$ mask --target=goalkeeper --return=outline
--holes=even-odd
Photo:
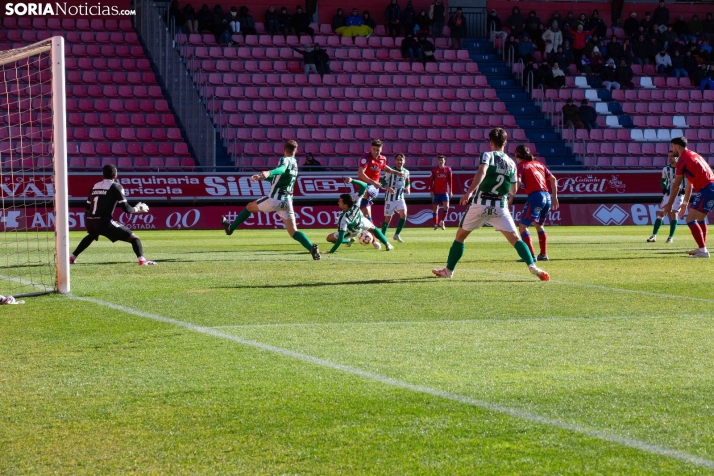
[[[334,243],[332,249],[326,253],[335,253],[342,243],[349,247],[360,234],[365,231],[371,232],[380,241],[385,245],[387,251],[391,251],[394,247],[388,241],[380,229],[375,227],[371,221],[364,217],[360,209],[360,200],[369,186],[364,182],[346,177],[345,182],[347,184],[354,183],[358,188],[358,192],[351,194],[346,193],[340,195],[338,202],[339,207],[342,212],[338,219],[338,231],[330,234],[326,237],[328,242]],[[372,244],[377,250],[381,249],[380,243],[375,240]],[[387,189],[390,193],[394,192],[389,186]]]
[[[117,170],[114,165],[108,164],[103,167],[103,180],[94,185],[88,197],[85,214],[87,234],[70,257],[70,264],[74,264],[78,256],[94,241],[98,241],[99,236],[104,236],[113,242],[122,241],[130,243],[138,259],[138,265],[154,265],[158,263],[146,259],[143,255],[143,248],[140,239],[128,228],[113,219],[113,214],[117,204],[121,206],[124,212],[128,214],[137,213],[146,213],[150,210],[146,204],[139,202],[135,207],[129,206],[122,186],[115,182],[117,175]]]

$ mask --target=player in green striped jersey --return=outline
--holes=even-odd
[[[385,247],[386,251],[390,251],[394,248],[387,240],[383,233],[377,228],[363,215],[360,209],[360,201],[368,187],[367,183],[349,178],[345,178],[345,184],[354,183],[358,188],[356,193],[348,194],[350,193],[341,194],[338,201],[338,205],[342,212],[338,219],[338,231],[330,234],[326,237],[328,242],[334,243],[333,248],[326,253],[335,253],[339,247],[343,244],[350,246],[358,235],[364,231],[370,231]],[[373,246],[378,250],[382,248],[378,241],[373,241]]]
[[[504,151],[507,140],[507,134],[501,127],[490,130],[489,138],[492,151],[483,153],[480,158],[478,170],[467,192],[461,199],[461,205],[468,205],[450,250],[446,268],[434,269],[433,273],[438,277],[451,278],[456,265],[464,253],[464,242],[472,231],[481,227],[488,221],[495,229],[503,234],[527,265],[530,272],[545,282],[550,279],[548,273],[537,267],[528,247],[520,238],[508,207],[508,198],[516,193],[516,164]]]
[[[384,219],[381,229],[382,233],[386,236],[388,228],[393,214],[396,210],[399,216],[399,220],[394,238],[398,242],[403,243],[400,234],[406,222],[407,214],[407,208],[403,194],[410,194],[410,190],[409,171],[403,167],[405,162],[405,157],[402,153],[395,155],[395,170],[404,174],[402,177],[396,174],[386,174],[381,181],[382,185],[393,190],[385,195],[385,206]]]
[[[277,168],[270,171],[264,171],[251,177],[252,181],[270,180],[271,186],[268,196],[249,203],[239,214],[231,224],[225,216],[222,217],[222,225],[227,235],[231,234],[254,213],[263,212],[267,213],[276,212],[281,218],[290,236],[297,241],[310,252],[314,260],[320,260],[320,253],[317,244],[312,244],[305,234],[297,229],[292,200],[294,187],[298,174],[298,167],[295,155],[298,145],[296,141],[287,141],[284,146],[284,155],[280,160]]]
[[[678,212],[685,194],[688,181],[684,176],[679,190],[675,191],[671,190],[676,174],[676,170],[677,156],[675,158],[671,149],[668,153],[668,165],[663,168],[660,182],[663,193],[663,198],[660,207],[664,207],[668,202],[672,192],[677,194],[672,210],[668,215],[670,222],[670,233],[665,243],[672,243],[673,239],[678,223]],[[665,215],[661,209],[658,210],[651,237],[646,240],[648,242],[655,242],[657,234],[663,222]]]

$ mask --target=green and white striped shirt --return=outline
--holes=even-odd
[[[661,184],[664,193],[666,191],[665,196],[673,193],[671,189],[675,179],[676,173],[676,167],[668,166],[664,167],[662,171]],[[687,184],[685,175],[681,183],[680,189],[677,193],[678,195],[682,195],[685,193]]]
[[[298,174],[298,165],[295,157],[282,157],[279,162],[278,167],[270,172],[269,180],[271,181],[271,187],[269,195],[270,198],[281,199],[288,197],[292,197],[294,186],[296,182]]]
[[[476,199],[480,199],[482,195],[502,198],[507,196],[510,190],[511,184],[515,181],[516,173],[516,166],[514,162],[506,153],[499,151],[483,152],[479,161],[479,165],[488,165],[486,175],[477,190]]]
[[[410,183],[409,178],[409,171],[404,168],[400,169],[394,169],[405,174],[402,178],[395,174],[387,174],[383,177],[381,182],[384,187],[391,187],[395,191],[392,193],[387,193],[385,196],[385,202],[396,201],[404,198],[404,190],[409,187]]]

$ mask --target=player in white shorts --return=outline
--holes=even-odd
[[[663,222],[665,215],[662,209],[668,202],[672,193],[677,194],[673,203],[672,210],[668,215],[670,222],[670,233],[665,243],[672,243],[673,239],[678,223],[678,212],[685,194],[687,186],[687,181],[685,176],[683,179],[680,188],[676,191],[671,190],[676,174],[676,167],[677,159],[671,150],[668,153],[668,165],[663,168],[660,182],[663,193],[663,198],[661,202],[653,228],[653,233],[647,240],[647,242],[655,242],[657,234]]]
[[[396,212],[399,216],[399,220],[394,237],[396,241],[402,243],[403,241],[400,234],[406,222],[407,214],[407,206],[404,198],[404,194],[410,194],[409,171],[402,166],[404,166],[405,158],[403,154],[397,154],[395,158],[395,170],[399,172],[403,173],[403,177],[396,174],[388,174],[382,178],[382,185],[387,188],[391,188],[393,192],[387,192],[385,196],[385,206],[384,219],[381,230],[385,237],[393,215]]]
[[[483,226],[487,222],[503,234],[527,265],[530,272],[543,281],[547,281],[551,278],[547,272],[537,267],[528,247],[520,238],[508,207],[508,197],[517,193],[516,164],[504,151],[507,140],[507,134],[501,127],[490,130],[489,139],[492,151],[483,153],[479,160],[479,167],[467,192],[460,200],[461,205],[469,204],[460,224],[449,254],[446,267],[432,271],[437,277],[451,278],[456,265],[464,253],[465,241],[472,231]]]

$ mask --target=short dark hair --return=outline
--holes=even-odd
[[[345,204],[350,208],[354,206],[354,200],[352,195],[348,193],[340,194],[340,198],[343,202]]]
[[[495,128],[490,131],[489,135],[489,139],[492,143],[498,147],[502,147],[506,144],[507,140],[507,132],[501,128]]]
[[[292,153],[293,153],[297,150],[298,146],[297,142],[293,140],[290,140],[285,142],[284,148],[287,152]]]
[[[106,179],[112,179],[117,173],[117,169],[115,165],[111,164],[108,164],[104,165],[102,170],[103,176]]]
[[[672,139],[671,139],[670,143],[673,144],[686,148],[688,144],[686,137],[677,137]]]
[[[399,153],[395,155],[395,159],[401,158],[400,157],[405,159],[405,155],[401,153]]]
[[[383,145],[382,141],[377,139],[373,139],[371,143],[371,146],[382,147]]]
[[[446,160],[446,156],[442,154],[440,154],[437,156],[437,160],[444,158],[442,159]]]

